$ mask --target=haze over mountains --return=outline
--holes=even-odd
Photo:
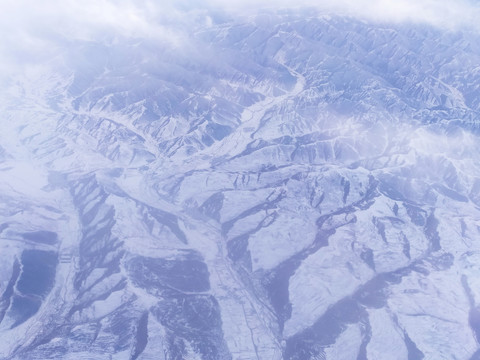
[[[480,38],[473,17],[479,9],[470,3],[403,1],[392,9],[386,1],[377,2],[377,14],[346,1],[318,8],[301,2],[299,7],[249,6],[190,3],[164,5],[100,2],[96,5],[87,1],[83,6],[70,2],[22,11],[7,4],[4,29],[19,23],[18,31],[6,34],[0,45],[2,52],[0,158],[0,359],[480,359],[480,158]]]

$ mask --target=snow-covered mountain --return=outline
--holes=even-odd
[[[62,38],[62,50],[45,60],[31,61],[21,74],[12,75],[1,89],[0,174],[0,359],[360,359],[480,359],[480,38],[475,30],[446,30],[423,24],[374,22],[343,16],[319,14],[309,9],[300,11],[267,11],[251,16],[233,18],[219,12],[211,14],[208,22],[194,22],[183,45],[152,38],[109,36],[96,41]]]

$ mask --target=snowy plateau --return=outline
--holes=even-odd
[[[264,12],[242,18],[212,12],[208,22],[194,22],[183,45],[151,38],[111,36],[90,40],[58,38],[62,51],[29,61],[22,72],[5,77],[0,93],[0,360],[202,359],[237,360],[315,359],[340,360],[480,359],[480,35],[472,29],[447,30],[424,24],[379,22],[299,10]]]

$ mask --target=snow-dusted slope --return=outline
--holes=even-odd
[[[223,17],[191,30],[188,50],[151,40],[119,38],[95,42],[72,40],[62,53],[46,62],[29,66],[22,75],[12,77],[1,92],[0,187],[3,201],[0,207],[0,359],[479,359],[480,322],[480,142],[478,136],[480,96],[480,42],[476,33],[443,31],[425,26],[369,23],[349,18],[283,12],[233,20]]]

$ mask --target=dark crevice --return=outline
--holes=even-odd
[[[149,313],[145,312],[139,320],[137,327],[137,331],[135,339],[135,344],[134,351],[131,357],[131,360],[135,360],[142,354],[146,347],[148,343],[148,319]]]

